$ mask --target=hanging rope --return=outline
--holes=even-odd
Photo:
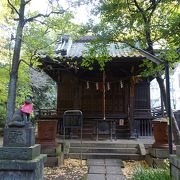
[[[130,77],[126,77],[128,78],[122,78],[118,80],[112,81],[108,81],[109,84],[118,83],[126,81],[130,79]],[[94,84],[99,83],[97,81],[93,81],[81,79],[78,79],[82,82],[88,83],[87,82],[90,84]]]

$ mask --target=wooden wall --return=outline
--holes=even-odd
[[[80,79],[74,74],[72,72],[68,72],[62,71],[60,77],[61,75],[60,81],[58,84],[58,103],[57,108],[61,115],[62,115],[64,111],[72,109],[80,109],[83,113],[85,117],[103,117],[103,92],[96,89],[95,82],[89,82],[89,88],[87,88],[87,81]],[[123,117],[128,115],[129,99],[130,97],[129,92],[130,81],[128,80],[125,82],[123,82],[123,89],[118,81],[110,83],[110,88],[109,92],[106,88],[106,98],[105,102],[106,112],[106,116],[110,117],[117,116]],[[134,108],[137,109],[145,109],[150,108],[149,85],[150,84],[141,82],[136,85],[135,89]]]
[[[135,101],[134,99],[135,105],[135,109],[150,109],[150,83],[146,81],[142,82],[141,82],[136,85],[135,90]]]

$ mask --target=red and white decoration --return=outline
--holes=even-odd
[[[111,83],[107,82],[107,89],[109,92],[110,88],[110,84]]]

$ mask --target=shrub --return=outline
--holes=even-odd
[[[149,168],[151,169],[144,169],[140,168],[136,170],[133,175],[132,180],[168,180],[172,179],[170,178],[170,174],[169,169],[155,169]]]

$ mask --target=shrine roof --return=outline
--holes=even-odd
[[[64,36],[64,40],[63,37],[58,43],[56,50],[56,57],[63,57],[61,56],[68,58],[82,58],[86,56],[86,52],[88,51],[88,45],[89,45],[91,41],[95,40],[96,38],[92,36],[85,36],[73,42],[69,37],[70,36]],[[121,43],[109,43],[107,48],[109,53],[109,56],[113,58],[121,58],[125,57],[134,58],[141,58],[145,57],[143,55],[139,53],[139,51],[134,49],[130,47],[128,47]]]

